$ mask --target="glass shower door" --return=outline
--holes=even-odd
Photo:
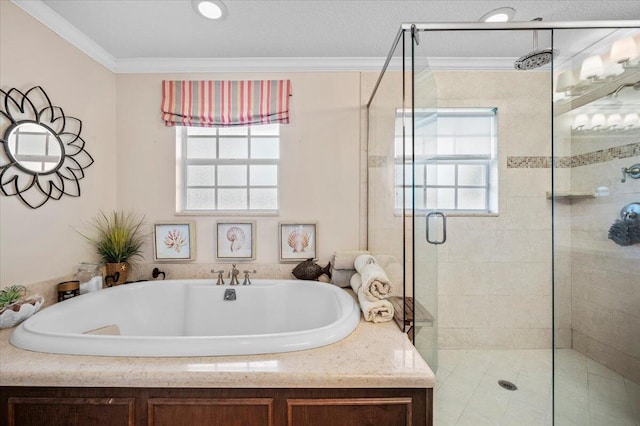
[[[412,279],[414,326],[410,334],[415,346],[434,372],[437,370],[437,330],[438,246],[446,241],[446,218],[437,208],[438,191],[435,187],[438,175],[437,152],[437,88],[435,78],[427,60],[426,45],[426,33],[421,33],[413,28],[410,33],[410,37],[405,37],[406,43],[411,45],[405,50],[411,57],[410,68],[405,70],[405,87],[409,88],[410,110],[410,126],[405,135],[405,141],[410,148],[405,150],[404,157],[405,179],[410,180],[410,190],[405,203],[404,214],[406,224],[407,264],[412,268],[409,272]]]

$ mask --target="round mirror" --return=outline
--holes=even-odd
[[[59,138],[48,128],[42,125],[31,122],[23,122],[9,128],[4,138],[8,142],[5,146],[8,156],[15,160],[17,164],[27,172],[42,174],[50,173],[56,170],[59,166],[63,157],[63,146]]]

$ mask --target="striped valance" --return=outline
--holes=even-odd
[[[274,123],[289,123],[289,97],[291,93],[291,80],[255,80],[233,81],[170,81],[164,80],[162,94],[162,118],[167,126],[226,127],[231,126]]]

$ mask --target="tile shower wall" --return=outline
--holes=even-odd
[[[574,138],[572,143],[573,157],[581,159],[571,169],[571,192],[591,192],[600,186],[608,186],[611,196],[605,197],[572,200],[570,204],[571,234],[571,316],[573,348],[639,384],[640,381],[640,278],[640,245],[620,247],[608,239],[608,229],[619,216],[620,209],[629,202],[640,202],[640,181],[631,179],[621,182],[621,169],[640,162],[638,137],[617,137],[609,135],[605,137],[590,136]]]
[[[477,348],[523,349],[551,347],[552,323],[551,273],[552,269],[551,244],[551,203],[545,196],[551,185],[550,168],[529,168],[507,163],[515,157],[533,158],[551,156],[551,111],[549,74],[545,72],[458,72],[435,72],[439,94],[438,106],[447,107],[498,106],[499,138],[499,214],[494,216],[453,216],[448,220],[447,241],[439,250],[438,261],[439,345],[440,349]]]

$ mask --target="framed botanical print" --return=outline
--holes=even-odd
[[[195,235],[195,223],[191,222],[158,222],[154,224],[154,261],[192,261],[196,258]]]

